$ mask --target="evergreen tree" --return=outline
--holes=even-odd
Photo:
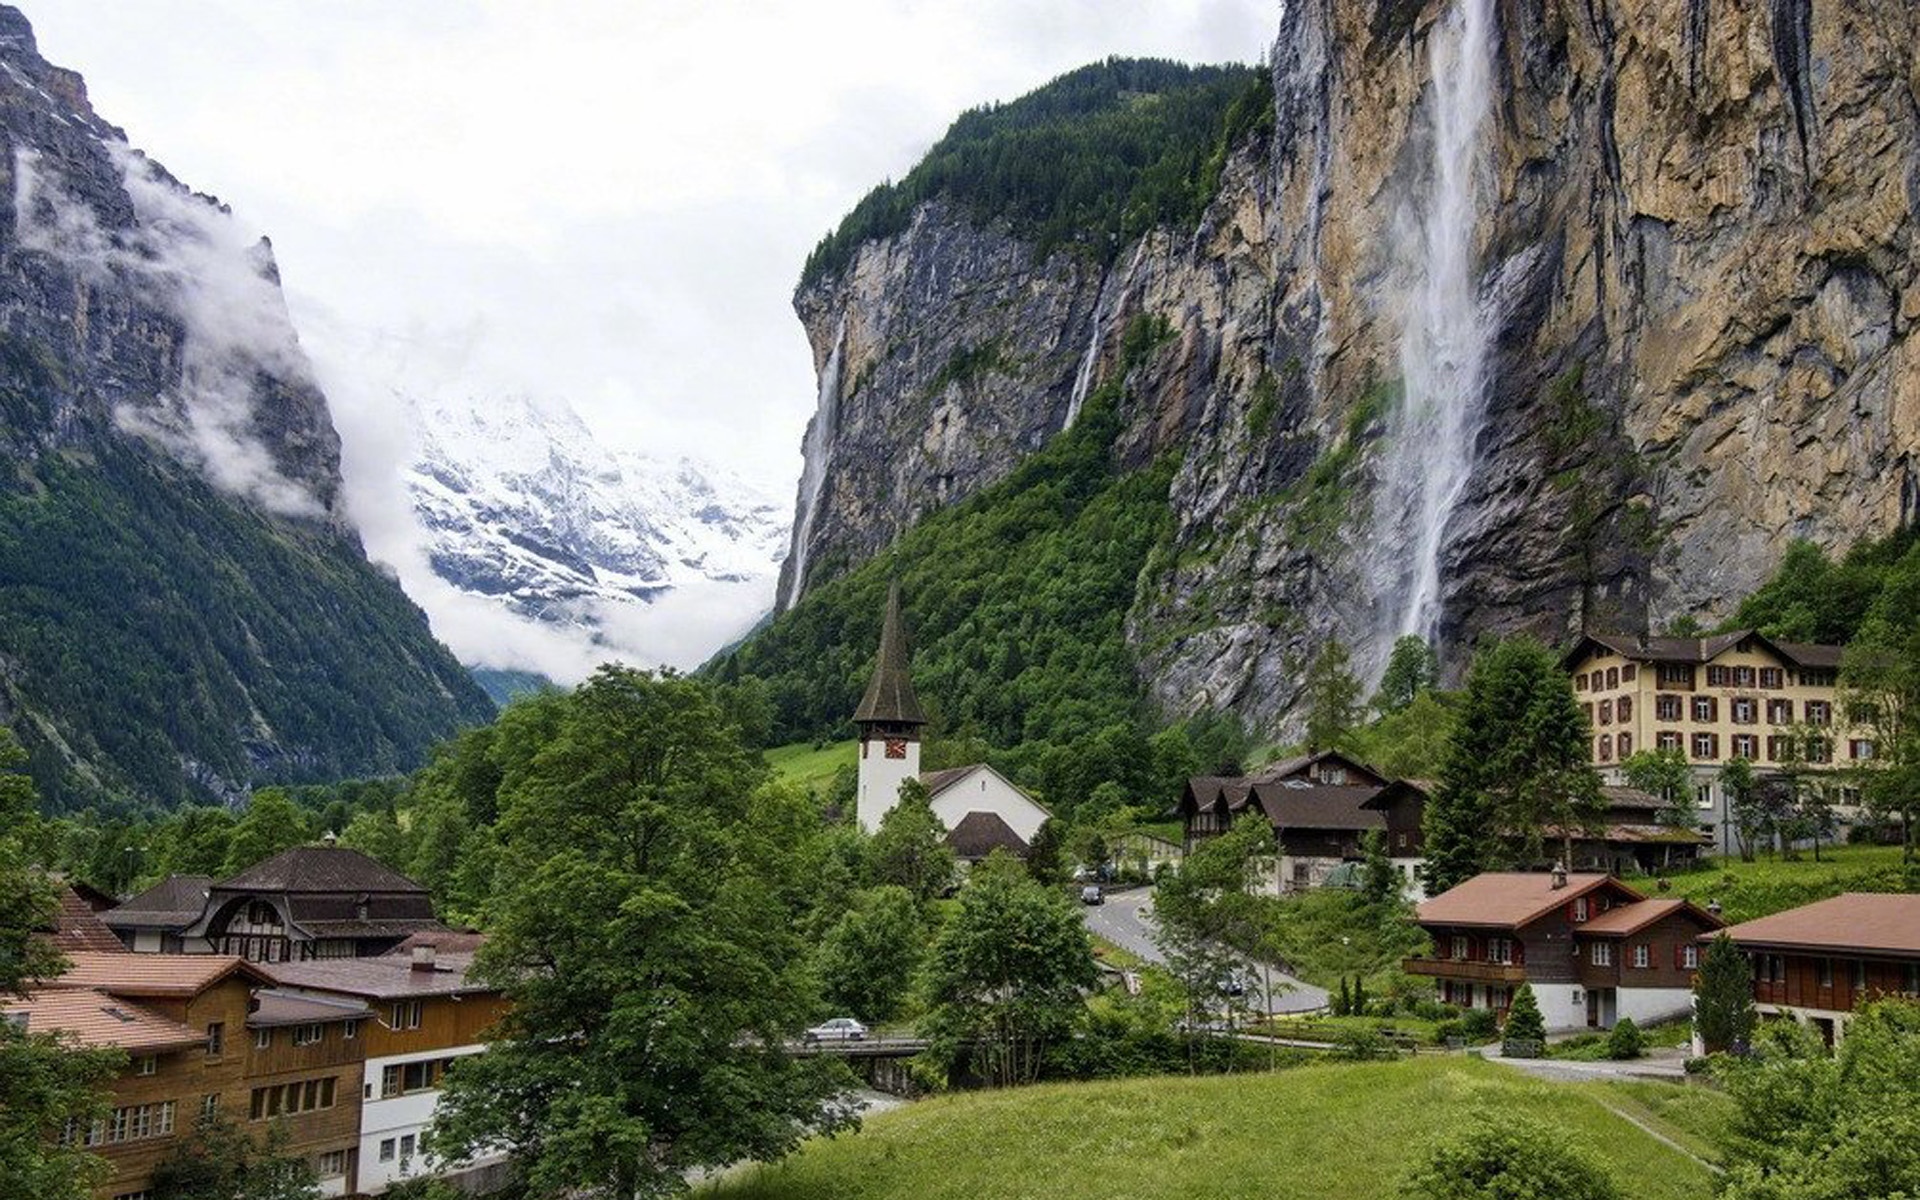
[[[1309,751],[1340,750],[1348,748],[1362,720],[1361,684],[1351,671],[1351,658],[1347,647],[1337,638],[1330,638],[1321,648],[1309,668],[1305,682],[1306,736]]]
[[[1530,984],[1523,983],[1515,991],[1509,1008],[1503,1033],[1503,1054],[1509,1057],[1538,1057],[1545,1042],[1546,1032],[1543,1015]]]
[[[1641,1057],[1644,1053],[1645,1039],[1637,1024],[1630,1017],[1622,1017],[1609,1032],[1606,1043],[1606,1052],[1609,1059],[1618,1060],[1628,1060]]]
[[[1408,707],[1420,695],[1436,686],[1438,681],[1438,659],[1435,650],[1425,638],[1410,634],[1396,640],[1372,703],[1373,708],[1382,716],[1399,713]]]
[[[1587,722],[1575,702],[1569,680],[1547,649],[1523,635],[1484,646],[1475,656],[1437,788],[1426,810],[1424,876],[1430,893],[1442,892],[1485,870],[1542,866],[1548,830],[1557,832],[1562,858],[1570,860],[1574,831],[1596,824],[1601,810],[1598,778],[1590,766]]]
[[[1064,863],[1065,829],[1056,818],[1049,817],[1043,820],[1030,845],[1026,868],[1035,881],[1045,886],[1055,886],[1065,882],[1067,875]]]
[[[1342,975],[1339,982],[1339,990],[1336,997],[1332,1001],[1332,1011],[1335,1016],[1346,1016],[1351,1013],[1352,1007],[1346,976]]]
[[[1367,999],[1363,976],[1355,975],[1350,1004],[1351,1015],[1366,1016]]]
[[[1695,1029],[1708,1053],[1718,1053],[1743,1047],[1751,1039],[1756,1019],[1753,1003],[1751,967],[1746,957],[1724,932],[1709,942],[1694,983],[1694,1013]]]
[[[1392,863],[1388,853],[1385,834],[1380,829],[1367,830],[1362,838],[1363,863],[1362,874],[1362,895],[1369,904],[1382,906],[1397,902],[1402,895],[1401,876]]]
[[[937,898],[953,881],[956,863],[952,849],[946,842],[946,829],[931,811],[930,797],[925,786],[915,778],[902,783],[897,804],[883,816],[869,847],[872,877],[879,882],[901,886],[922,901]]]

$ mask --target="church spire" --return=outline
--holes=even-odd
[[[914,691],[909,666],[909,653],[900,612],[900,588],[897,579],[890,584],[878,658],[874,673],[854,717],[858,724],[925,725],[927,719]]]

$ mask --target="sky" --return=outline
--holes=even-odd
[[[411,562],[404,523],[379,528],[399,464],[382,446],[393,387],[474,398],[523,393],[567,400],[609,446],[716,461],[777,496],[794,493],[803,428],[816,400],[811,353],[788,301],[807,252],[870,187],[906,172],[964,108],[1017,96],[1069,69],[1111,54],[1251,62],[1267,54],[1278,23],[1279,0],[922,0],[791,3],[691,0],[21,0],[47,60],[82,72],[95,109],[183,182],[232,206],[237,220],[270,236],[296,323],[333,404],[370,554],[390,562],[458,653],[489,638],[457,617]]]

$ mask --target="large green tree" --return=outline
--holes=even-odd
[[[1694,1027],[1708,1053],[1718,1053],[1744,1046],[1751,1037],[1755,1023],[1751,967],[1746,957],[1725,933],[1716,936],[1707,947],[1694,983]]]
[[[833,1101],[846,1076],[827,1061],[792,1058],[784,1048],[817,1007],[800,930],[808,920],[809,840],[822,832],[808,796],[767,783],[760,759],[741,745],[705,683],[608,666],[571,694],[514,706],[495,733],[494,755],[501,768],[498,833],[505,863],[489,906],[490,936],[475,971],[505,989],[512,1008],[484,1053],[461,1062],[442,1096],[432,1137],[433,1152],[457,1160],[489,1147],[510,1152],[521,1185],[534,1197],[657,1195],[679,1190],[689,1169],[779,1157],[812,1132],[834,1128],[846,1117]]]
[[[1419,696],[1437,685],[1439,672],[1437,655],[1431,644],[1422,636],[1410,634],[1402,636],[1395,641],[1379,684],[1371,703],[1376,712],[1384,716],[1405,710]]]
[[[1085,1013],[1083,994],[1098,979],[1089,936],[1075,907],[1061,893],[1040,886],[1022,873],[996,870],[976,873],[933,946],[925,977],[930,1010],[924,1026],[950,1061],[959,1061],[985,1080],[1000,1086],[1032,1081],[1048,1047],[1067,1040]]]
[[[825,1000],[841,1015],[849,1014],[870,1022],[881,1022],[897,1017],[910,990],[924,952],[926,935],[916,897],[904,887],[885,885],[856,895],[852,906],[828,932],[819,949],[819,968]]]
[[[1306,712],[1306,740],[1309,751],[1349,749],[1363,718],[1362,685],[1352,672],[1350,651],[1338,638],[1329,638],[1322,646],[1310,665],[1306,676],[1303,699]]]
[[[1637,750],[1620,763],[1630,785],[1661,800],[1664,804],[1660,816],[1663,823],[1672,826],[1691,829],[1697,824],[1693,799],[1693,778],[1690,765],[1684,753],[1676,747]]]
[[[224,868],[224,874],[235,874],[272,856],[307,841],[311,834],[307,816],[281,788],[267,788],[255,793],[233,831]]]
[[[928,791],[920,781],[911,779],[902,784],[897,802],[882,818],[869,847],[871,876],[879,882],[900,886],[923,902],[937,897],[952,884],[956,868],[955,854],[946,840],[947,831],[932,811]]]
[[[1549,840],[1558,840],[1560,856],[1570,861],[1572,840],[1579,829],[1596,824],[1601,810],[1598,778],[1590,765],[1587,723],[1574,699],[1569,681],[1549,650],[1530,637],[1520,636],[1484,645],[1475,656],[1436,790],[1426,811],[1424,873],[1429,892],[1441,892],[1485,870],[1542,866]]]

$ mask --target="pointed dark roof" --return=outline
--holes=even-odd
[[[923,725],[928,721],[913,689],[909,665],[909,653],[900,613],[898,582],[890,587],[879,652],[873,676],[854,716],[855,723],[879,723]]]
[[[104,914],[101,919],[110,927],[129,929],[153,928],[178,930],[190,925],[203,915],[213,881],[212,877],[203,875],[173,875]]]
[[[321,846],[298,846],[269,858],[215,885],[224,892],[347,892],[424,893],[426,888],[361,852],[343,847]]]
[[[1018,857],[1026,857],[1031,847],[996,812],[974,811],[965,815],[948,834],[945,840],[959,858],[970,861],[985,859],[996,849],[1004,849]]]

